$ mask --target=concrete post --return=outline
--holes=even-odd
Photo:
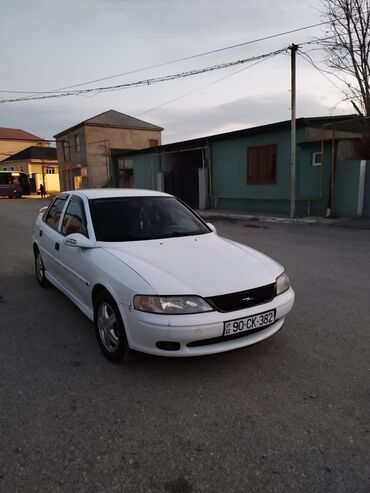
[[[163,172],[158,172],[157,175],[157,190],[161,192],[165,192],[164,174]]]
[[[199,209],[206,209],[207,201],[207,188],[208,176],[208,172],[207,168],[203,167],[198,169],[198,173],[199,195]]]

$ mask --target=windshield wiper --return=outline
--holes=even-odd
[[[136,241],[157,240],[171,238],[179,237],[194,236],[208,233],[206,231],[190,232],[185,232],[173,231],[175,232],[161,234],[142,236],[143,237],[131,236],[121,236],[105,238],[103,241],[110,242],[121,242]]]
[[[163,235],[162,238],[170,238],[177,237],[194,236],[204,234],[204,232],[176,232],[176,231],[171,233]]]

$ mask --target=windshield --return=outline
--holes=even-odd
[[[206,225],[190,210],[174,197],[127,197],[96,199],[90,201],[90,206],[96,238],[99,241],[113,242],[124,241],[135,241],[205,234],[210,232]]]

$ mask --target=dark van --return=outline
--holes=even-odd
[[[27,174],[25,173],[13,171],[0,171],[0,197],[19,198],[24,194],[27,194],[27,184],[29,189],[29,179]]]

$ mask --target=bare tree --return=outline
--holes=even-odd
[[[322,0],[323,12],[329,22],[324,42],[324,46],[327,57],[326,62],[334,72],[345,84],[344,94],[346,99],[351,102],[359,116],[370,117],[370,17],[370,0]]]

